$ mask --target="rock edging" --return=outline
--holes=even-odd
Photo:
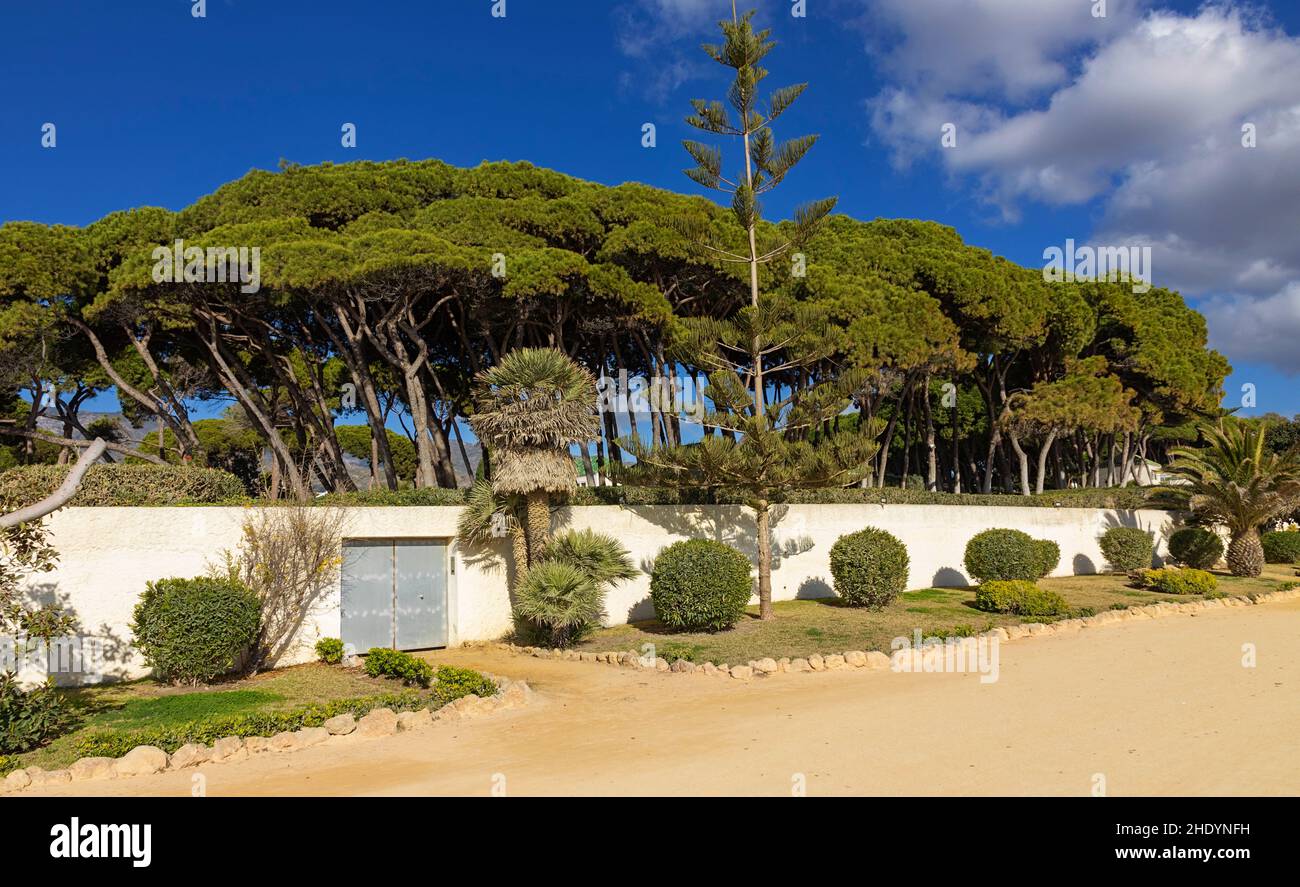
[[[324,743],[376,738],[431,727],[437,722],[455,722],[526,705],[533,699],[533,692],[526,682],[486,675],[498,684],[498,692],[490,697],[464,696],[434,711],[428,708],[397,713],[387,708],[374,709],[359,719],[349,712],[327,720],[322,726],[282,732],[270,737],[226,737],[218,740],[210,747],[192,743],[181,746],[170,755],[156,746],[137,746],[120,758],[94,757],[81,758],[66,769],[48,771],[36,766],[14,770],[0,781],[0,794],[16,792],[31,787],[68,784],[79,781],[130,777],[195,768],[208,764],[234,763],[259,753],[296,751]]]
[[[680,659],[670,663],[662,657],[650,658],[636,651],[608,651],[596,652],[514,645],[490,641],[486,642],[468,642],[463,646],[493,649],[536,658],[604,664],[619,667],[672,674],[698,674],[733,678],[743,683],[783,673],[866,670],[921,671],[920,662],[908,658],[918,656],[923,651],[910,649],[896,651],[892,657],[878,651],[847,651],[842,654],[815,654],[805,657],[762,658],[740,665],[695,663]],[[930,648],[942,651],[946,647],[983,638],[996,638],[1001,642],[1060,634],[1071,634],[1086,628],[1219,609],[1233,608],[1300,598],[1300,587],[1246,596],[1236,596],[1181,602],[1164,601],[1050,623],[1027,623],[996,627],[973,637],[949,639]]]

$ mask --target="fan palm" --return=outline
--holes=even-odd
[[[1228,531],[1230,538],[1226,560],[1232,573],[1238,576],[1259,576],[1266,560],[1258,531],[1262,526],[1294,509],[1300,501],[1300,450],[1295,446],[1280,454],[1266,449],[1267,428],[1263,425],[1252,428],[1238,421],[1201,429],[1208,446],[1198,448],[1182,447],[1174,450],[1169,472],[1182,481],[1167,494],[1176,504],[1192,512],[1206,523],[1222,524]]]
[[[576,474],[568,446],[587,442],[599,432],[595,381],[591,374],[557,349],[521,349],[508,353],[500,364],[476,376],[475,413],[469,418],[472,429],[493,455],[492,489],[497,496],[523,496],[525,501],[525,527],[529,565],[537,562],[550,537],[550,494],[568,494],[576,489]]]

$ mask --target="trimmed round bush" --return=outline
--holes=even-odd
[[[1217,590],[1217,580],[1214,575],[1199,569],[1160,568],[1143,570],[1138,573],[1136,587],[1168,594],[1181,595],[1211,595]]]
[[[1171,534],[1168,541],[1168,549],[1171,560],[1179,565],[1199,570],[1207,570],[1217,564],[1224,554],[1224,544],[1216,533],[1201,527],[1185,527]]]
[[[604,613],[604,590],[584,569],[566,562],[549,560],[536,563],[524,576],[516,593],[515,615],[529,626],[536,642],[553,647],[567,647],[600,623]]]
[[[712,540],[696,539],[675,543],[663,550],[656,559],[651,576],[651,598],[658,620],[668,628],[685,631],[720,631],[732,628],[743,615],[752,593],[749,561],[735,548]]]
[[[1032,542],[1039,559],[1039,572],[1037,578],[1044,578],[1051,574],[1059,565],[1061,554],[1059,545],[1052,540],[1036,539]]]
[[[168,680],[193,684],[209,681],[236,668],[256,637],[260,621],[260,601],[254,592],[240,583],[225,579],[201,577],[191,579],[171,578],[149,583],[135,608],[131,627],[134,637],[133,644],[142,654],[146,662]]]
[[[1150,567],[1153,555],[1153,539],[1150,533],[1139,528],[1125,527],[1111,527],[1105,531],[1100,540],[1100,549],[1114,572],[1129,572]]]
[[[1068,604],[1059,593],[1038,587],[1030,580],[993,580],[981,584],[976,590],[976,606],[984,611],[1024,616],[1054,616],[1069,612]]]
[[[836,594],[851,606],[880,609],[886,606],[905,590],[909,571],[909,558],[905,545],[889,532],[871,527],[840,537],[830,549],[830,566]]]
[[[967,573],[981,582],[992,581],[1025,580],[1031,582],[1041,577],[1043,554],[1033,538],[1021,531],[1012,529],[991,529],[980,533],[971,538],[966,546],[964,562]]]
[[[1261,540],[1264,550],[1266,562],[1273,564],[1291,564],[1300,563],[1300,531],[1294,530],[1268,532],[1262,535]]]

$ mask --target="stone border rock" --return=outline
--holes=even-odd
[[[471,642],[462,646],[501,650],[512,654],[564,661],[599,663],[625,668],[674,674],[697,674],[732,678],[744,683],[782,673],[866,670],[888,670],[898,672],[924,671],[920,659],[905,664],[902,660],[921,651],[897,650],[893,657],[878,651],[848,651],[842,654],[814,654],[807,657],[751,660],[743,665],[695,663],[679,659],[670,664],[663,656],[651,660],[636,651],[612,651],[594,652],[512,645],[504,642]],[[954,639],[959,642],[995,637],[1002,643],[1023,638],[1075,633],[1086,628],[1218,609],[1233,608],[1300,598],[1300,587],[1257,594],[1180,602],[1160,602],[1117,610],[1107,610],[1092,616],[1067,619],[1052,623],[1025,623],[997,627],[972,638]],[[934,647],[942,652],[945,644]],[[901,667],[895,668],[895,658]]]
[[[471,719],[502,710],[522,707],[532,700],[533,692],[527,683],[483,673],[498,685],[498,692],[491,697],[465,696],[434,711],[428,708],[397,713],[387,708],[374,709],[359,719],[349,712],[327,720],[322,726],[282,732],[270,737],[228,737],[218,740],[210,747],[197,744],[185,744],[169,755],[155,746],[137,746],[120,758],[94,757],[81,758],[66,769],[47,771],[39,767],[20,768],[0,780],[0,794],[17,792],[27,788],[66,784],[87,780],[123,778],[196,768],[202,765],[238,762],[258,753],[295,751],[330,742],[375,738],[431,727],[437,722],[451,722]]]

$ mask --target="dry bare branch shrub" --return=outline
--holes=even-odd
[[[347,514],[343,509],[292,504],[250,510],[243,521],[241,542],[236,552],[226,551],[214,572],[236,579],[255,591],[262,603],[262,624],[246,669],[251,673],[272,666],[294,647],[303,624],[338,580],[342,561],[341,542],[347,523]]]

